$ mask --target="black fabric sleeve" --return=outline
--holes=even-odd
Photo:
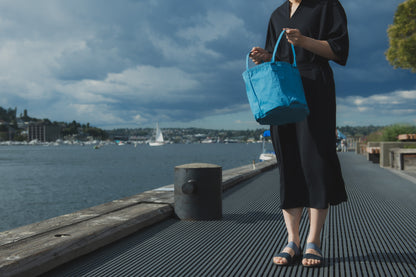
[[[270,18],[267,34],[265,46],[265,50],[269,52],[269,53],[273,53],[276,41],[276,33],[273,26],[272,21]]]
[[[331,48],[336,55],[340,59],[335,61],[336,62],[341,65],[345,65],[347,61],[349,50],[349,40],[347,24],[347,18],[344,10],[338,0],[335,0],[331,2],[328,13],[328,26],[330,26],[328,32],[328,38],[327,40]]]

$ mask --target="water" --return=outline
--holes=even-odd
[[[261,149],[261,144],[173,144],[160,147],[150,147],[146,145],[127,145],[123,146],[109,145],[96,150],[89,146],[0,146],[0,231],[7,230],[108,202],[148,190],[174,183],[174,167],[178,165],[197,162],[212,163],[222,166],[224,170],[248,164],[258,159]]]

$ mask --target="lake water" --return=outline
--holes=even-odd
[[[212,163],[222,166],[224,170],[249,164],[254,160],[258,161],[262,148],[261,144],[174,144],[158,147],[124,145],[126,146],[107,145],[99,149],[94,149],[90,146],[0,146],[0,231],[3,231],[83,209],[174,183],[174,167],[178,165],[197,162]]]

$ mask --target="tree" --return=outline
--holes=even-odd
[[[95,139],[99,139],[103,140],[108,138],[108,134],[103,130],[99,128],[94,127],[90,127],[84,131],[91,136],[95,138]]]
[[[372,133],[367,137],[369,142],[370,141],[397,141],[398,139],[398,135],[403,134],[411,134],[416,133],[416,127],[415,125],[403,124],[394,124],[385,127],[382,129]]]
[[[412,72],[416,72],[416,0],[407,0],[399,5],[394,16],[393,25],[390,25],[387,31],[389,38],[390,46],[385,54],[387,59],[394,68],[410,69]]]
[[[0,108],[0,120],[2,120],[10,123],[11,122],[16,120],[16,116],[17,108],[13,109],[12,108],[8,108],[7,110],[1,107]]]

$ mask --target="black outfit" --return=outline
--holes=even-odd
[[[281,208],[285,209],[301,207],[308,207],[321,209],[328,208],[328,204],[335,205],[347,200],[347,196],[339,162],[336,152],[336,116],[335,87],[333,75],[327,59],[299,47],[295,47],[296,58],[302,80],[310,114],[304,121],[296,123],[276,126],[271,126],[271,135],[275,151],[278,157],[280,172],[281,186],[280,190]],[[303,0],[290,19],[290,4],[288,0],[273,12],[270,19],[265,49],[272,54],[278,36],[283,28],[297,28],[303,35],[320,40],[326,40],[339,59],[337,63],[345,66],[348,55],[349,44],[346,15],[343,8],[338,0]],[[290,45],[284,36],[279,46],[276,59],[289,62],[293,59]]]

